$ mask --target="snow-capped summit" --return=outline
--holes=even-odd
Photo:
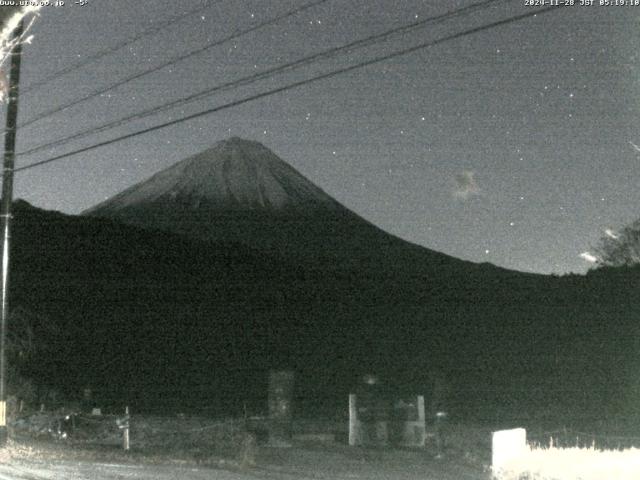
[[[130,207],[157,204],[178,204],[192,209],[205,208],[212,210],[267,210],[332,209],[341,208],[334,200],[293,168],[260,143],[235,137],[219,142],[211,148],[177,163],[85,212],[91,215],[109,216]]]

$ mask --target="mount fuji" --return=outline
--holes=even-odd
[[[203,240],[238,242],[258,250],[299,263],[323,264],[324,269],[380,269],[439,270],[475,268],[479,266],[407,242],[381,230],[339,203],[260,143],[235,137],[217,143],[212,148],[179,162],[86,211],[82,215],[108,218],[140,227],[172,232]],[[492,270],[501,270],[496,267],[483,265]]]

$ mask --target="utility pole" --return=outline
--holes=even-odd
[[[8,434],[6,415],[7,386],[6,335],[9,312],[8,294],[9,290],[9,271],[10,227],[11,211],[13,191],[13,180],[15,157],[15,146],[17,123],[20,67],[22,50],[21,43],[17,41],[11,55],[11,60],[6,123],[2,189],[2,197],[0,203],[0,217],[3,237],[1,291],[0,326],[0,447],[6,445]],[[18,39],[22,36],[24,26],[22,20],[13,33],[14,38]]]

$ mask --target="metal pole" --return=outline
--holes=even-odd
[[[126,422],[124,426],[123,433],[123,449],[126,451],[130,450],[130,417],[129,408],[127,405],[125,408],[125,416]]]
[[[8,292],[9,284],[9,276],[10,224],[13,189],[13,179],[15,155],[15,145],[17,121],[20,66],[22,50],[21,45],[18,41],[11,55],[11,64],[7,110],[2,188],[2,197],[0,203],[0,217],[3,235],[2,269],[0,323],[0,446],[5,446],[8,435],[6,417],[6,387],[7,381],[6,348],[5,349],[7,324],[9,312]],[[24,26],[22,20],[12,35],[17,39],[22,35]]]

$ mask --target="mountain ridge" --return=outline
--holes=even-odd
[[[400,390],[428,394],[424,376],[433,369],[444,370],[452,385],[451,411],[477,413],[491,404],[508,408],[516,390],[523,403],[561,402],[573,408],[592,384],[589,405],[626,401],[624,388],[637,378],[633,360],[640,302],[635,294],[640,282],[637,270],[604,270],[585,276],[534,276],[462,262],[424,269],[362,268],[326,270],[330,262],[300,265],[236,244],[197,240],[168,232],[131,226],[113,220],[48,212],[16,201],[13,226],[11,306],[29,308],[46,320],[33,333],[48,346],[31,364],[31,376],[66,387],[66,392],[78,392],[88,381],[116,403],[126,398],[139,410],[171,411],[174,407],[199,409],[213,404],[229,413],[246,401],[258,407],[264,404],[266,370],[277,367],[296,370],[296,389],[310,408],[343,406],[349,388],[360,373],[377,372]],[[546,387],[545,395],[530,395],[532,389]],[[625,352],[631,360],[620,365]]]

